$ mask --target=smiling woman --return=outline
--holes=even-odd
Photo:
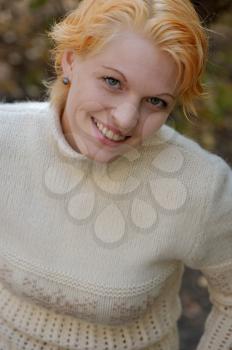
[[[57,77],[50,85],[48,101],[0,104],[0,163],[1,167],[0,186],[0,349],[9,350],[123,350],[180,350],[177,322],[181,314],[179,291],[185,265],[202,271],[206,278],[213,307],[197,350],[229,350],[232,344],[232,176],[230,166],[221,158],[206,151],[193,141],[183,136],[165,123],[176,104],[181,104],[185,114],[195,112],[193,99],[203,94],[201,79],[207,57],[207,36],[194,9],[188,0],[82,0],[79,7],[54,26],[50,35],[55,43],[52,52]]]
[[[62,115],[62,127],[67,139],[74,149],[94,160],[102,162],[107,162],[124,153],[126,149],[125,146],[132,147],[139,145],[163,125],[173,108],[174,100],[173,95],[177,95],[176,77],[178,73],[176,63],[169,54],[154,46],[151,42],[132,32],[122,31],[106,46],[102,52],[90,57],[80,60],[73,50],[65,50],[62,60],[63,75],[68,78],[70,82],[68,94]],[[101,128],[97,127],[100,122]]]
[[[62,22],[57,24],[51,33],[51,37],[55,40],[54,55],[57,78],[51,87],[51,102],[62,116],[62,127],[68,142],[74,149],[91,158],[101,162],[107,162],[112,160],[122,153],[122,149],[126,150],[125,146],[136,146],[161,127],[167,119],[178,100],[182,104],[185,114],[195,111],[192,99],[204,93],[200,80],[205,63],[207,48],[207,39],[196,13],[190,4],[176,3],[174,12],[172,2],[163,3],[148,1],[129,1],[112,3],[84,1],[77,10],[72,13]],[[95,127],[97,122],[102,124],[109,132],[103,136]],[[122,137],[130,135],[125,141],[113,140],[110,132]],[[67,77],[70,84],[62,85],[62,76]],[[105,86],[97,84],[100,72]],[[109,81],[117,82],[121,87],[109,85]],[[85,116],[80,117],[80,112],[86,109]],[[86,29],[86,18],[91,18],[88,25]],[[193,20],[189,27],[189,15]],[[88,111],[88,104],[92,105]],[[107,70],[110,76],[106,76]]]
[[[113,4],[110,2],[83,1],[77,10],[72,12],[63,22],[57,24],[51,33],[51,37],[55,42],[54,52],[55,66],[58,78],[62,77],[63,72],[62,67],[62,57],[65,49],[75,50],[79,57],[85,58],[87,56],[95,55],[99,52],[116,36],[125,29],[129,30],[150,41],[153,46],[158,46],[162,51],[167,52],[174,60],[178,68],[178,75],[175,80],[179,83],[178,97],[182,103],[185,113],[191,112],[195,112],[193,101],[194,97],[203,94],[203,89],[200,80],[205,64],[208,44],[206,36],[198,17],[194,9],[189,2],[178,1],[174,5],[171,1],[165,2],[158,2],[150,0],[146,1],[136,1],[132,2],[127,0],[123,3],[118,1]],[[63,100],[58,99],[62,106],[65,100],[65,90],[61,84],[61,80],[57,79],[52,86],[51,93],[52,100],[56,105],[57,97],[57,90],[62,92]],[[144,62],[145,55],[141,52],[141,67]],[[88,23],[88,29],[86,26],[86,18],[92,18]],[[71,40],[69,41],[65,40],[68,36]],[[191,18],[191,26],[189,23],[189,18]]]

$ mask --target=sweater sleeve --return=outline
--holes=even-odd
[[[212,303],[212,309],[206,321],[204,332],[198,345],[197,350],[232,350],[232,171],[228,164],[222,159],[217,156],[213,156],[213,171],[212,178],[207,178],[209,192],[203,228],[197,237],[197,241],[191,255],[187,259],[187,265],[202,272],[207,281],[210,300]]]

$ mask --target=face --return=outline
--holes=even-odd
[[[79,59],[73,51],[66,51],[63,56],[62,63],[63,75],[69,78],[70,82],[66,104],[61,118],[61,122],[64,134],[70,145],[77,151],[98,162],[109,162],[136,146],[140,145],[143,141],[157,131],[166,121],[175,104],[176,92],[177,68],[173,59],[166,53],[141,36],[131,32],[121,32],[99,53],[84,60]]]

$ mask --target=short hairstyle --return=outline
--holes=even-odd
[[[62,84],[62,75],[61,60],[65,49],[72,49],[82,58],[100,52],[109,41],[119,32],[123,29],[130,29],[135,32],[141,34],[153,42],[157,46],[171,55],[176,63],[178,68],[178,90],[179,101],[186,116],[192,113],[196,113],[194,105],[194,99],[204,94],[204,88],[201,81],[207,57],[208,47],[208,39],[204,28],[193,6],[189,0],[82,0],[77,9],[72,11],[60,22],[54,25],[49,34],[54,43],[54,47],[51,51],[55,66],[56,78],[50,86],[50,99],[53,105],[63,109],[67,97],[68,87]]]

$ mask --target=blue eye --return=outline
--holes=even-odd
[[[150,100],[152,105],[157,106],[163,108],[167,107],[167,103],[163,100],[157,97],[154,97],[147,99]]]
[[[111,87],[114,87],[118,85],[116,84],[121,84],[119,80],[115,79],[116,78],[105,76],[107,77],[103,77],[103,79],[107,84],[108,85]]]

